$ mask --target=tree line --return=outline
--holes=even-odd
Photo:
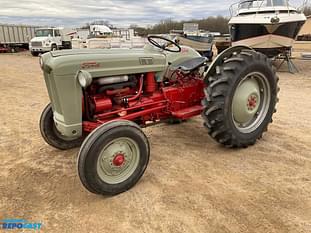
[[[307,16],[311,16],[311,5],[304,8],[304,14]]]
[[[208,31],[215,32],[219,32],[224,34],[229,33],[228,24],[229,18],[221,16],[213,16],[203,19],[195,19],[187,21],[176,21],[172,19],[161,20],[160,22],[152,26],[146,28],[137,26],[138,25],[131,25],[130,28],[134,28],[138,35],[143,36],[145,36],[149,34],[163,34],[168,33],[172,30],[182,30],[183,28],[183,24],[186,23],[196,23],[199,25],[199,29],[202,29]]]

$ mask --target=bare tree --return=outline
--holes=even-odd
[[[216,16],[218,17],[209,17],[205,19],[195,19],[188,21],[175,21],[171,19],[172,18],[162,20],[158,23],[152,26],[147,28],[137,27],[137,25],[133,25],[133,27],[138,34],[142,36],[145,36],[149,34],[163,34],[168,33],[172,30],[182,30],[183,28],[183,24],[186,23],[195,23],[199,24],[199,28],[205,30],[215,32],[226,33],[230,32],[228,30],[228,23],[229,19],[225,17],[221,16]]]
[[[305,7],[303,12],[305,12],[303,13],[307,16],[311,16],[311,5],[309,5]]]

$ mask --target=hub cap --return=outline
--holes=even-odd
[[[114,157],[113,161],[113,165],[119,167],[120,167],[124,164],[125,160],[125,155],[123,154],[118,154]]]
[[[233,98],[232,105],[232,118],[235,125],[238,130],[243,133],[248,133],[252,132],[258,128],[264,120],[269,109],[270,101],[271,100],[270,87],[269,83],[266,77],[261,73],[257,72],[253,72],[241,80],[237,87]]]
[[[139,147],[135,141],[131,139],[126,137],[121,137],[123,138],[118,138],[110,142],[104,147],[100,153],[97,164],[97,172],[99,176],[105,183],[112,184],[116,184],[121,183],[128,179],[135,171],[139,163],[140,155]]]
[[[252,95],[248,98],[248,102],[247,105],[249,111],[253,111],[257,106],[258,98],[256,95]]]

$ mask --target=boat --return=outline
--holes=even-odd
[[[177,36],[177,39],[180,45],[183,45],[188,46],[194,49],[204,56],[211,60],[213,56],[212,48],[214,43],[214,39],[213,35],[202,36],[200,35],[191,35],[183,34],[185,35]]]
[[[194,36],[178,36],[179,43],[182,45],[188,46],[193,48],[198,51],[201,52],[205,51],[210,50],[213,44],[213,37]]]
[[[290,51],[297,36],[306,19],[305,15],[296,8],[289,4],[288,0],[243,0],[230,6],[231,18],[228,24],[229,24],[230,34],[231,34],[232,46],[245,45],[265,54],[270,57],[274,57],[287,51]]]
[[[171,30],[169,36],[175,40],[181,45],[187,46],[193,48],[203,56],[207,57],[211,61],[213,57],[213,52],[214,38],[215,36],[221,34],[216,32],[211,32],[199,29],[199,24],[195,23],[184,23],[183,25],[183,29],[181,30]]]

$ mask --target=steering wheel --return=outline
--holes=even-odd
[[[177,53],[181,51],[181,47],[175,42],[171,40],[164,37],[158,36],[148,36],[148,41],[154,46],[158,48],[162,49],[166,51],[173,52]],[[167,42],[169,43],[166,43],[162,45],[161,45],[154,39],[158,39],[163,40]],[[169,45],[175,45],[173,46],[177,48],[177,50],[173,50],[168,48]]]

